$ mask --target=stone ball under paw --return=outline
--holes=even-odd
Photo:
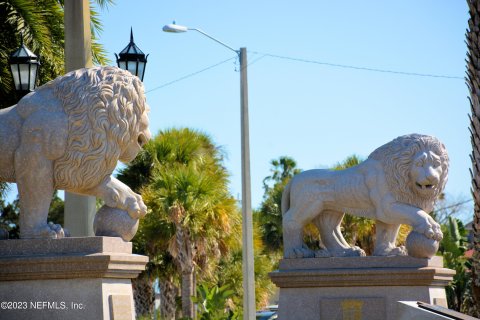
[[[407,236],[406,243],[406,248],[409,256],[420,258],[429,258],[433,257],[436,253],[439,247],[439,242],[433,239],[428,238],[423,234],[413,231]]]
[[[117,208],[113,208],[105,205],[100,208],[96,214],[93,225],[95,235],[100,236],[121,237],[125,241],[130,241],[135,235],[137,231],[139,223],[139,219],[133,219],[129,216],[128,211]]]

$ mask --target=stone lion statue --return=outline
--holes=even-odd
[[[374,255],[406,255],[405,247],[397,247],[395,243],[400,224],[412,225],[414,231],[422,234],[427,238],[439,241],[443,236],[439,226],[429,214],[433,209],[435,201],[443,190],[447,180],[449,160],[445,146],[435,137],[417,134],[411,134],[399,137],[373,151],[366,161],[354,167],[338,171],[323,170],[319,169],[306,171],[294,176],[285,188],[282,198],[284,249],[284,258],[298,258],[318,256],[343,256],[366,255],[360,248],[350,246],[345,240],[341,232],[340,225],[345,212],[351,214],[376,220],[376,239]],[[303,240],[303,228],[309,221],[313,223],[319,230],[324,249],[314,252],[305,246]]]
[[[20,201],[20,238],[62,238],[65,234],[61,226],[46,223],[51,199],[54,189],[62,189],[73,193],[96,196],[104,200],[106,205],[126,210],[131,217],[137,219],[145,215],[146,209],[141,197],[111,175],[118,161],[128,162],[134,159],[143,146],[150,138],[147,113],[149,109],[145,98],[143,85],[139,78],[117,67],[98,67],[76,70],[58,78],[40,87],[20,100],[17,105],[0,111],[0,181],[17,182]]]

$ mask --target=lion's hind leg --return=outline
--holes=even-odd
[[[404,246],[396,247],[396,240],[400,224],[387,224],[377,220],[376,225],[376,240],[375,247],[373,255],[378,256],[390,256],[407,255],[407,252]]]
[[[328,255],[323,249],[315,255],[318,256],[366,256],[363,250],[357,247],[352,247],[347,243],[342,234],[340,228],[344,213],[330,210],[325,210],[318,216],[313,221],[319,230],[323,245],[328,252]]]
[[[65,233],[61,226],[53,223],[47,223],[48,213],[52,195],[54,191],[53,170],[53,161],[56,156],[55,152],[49,152],[46,147],[50,143],[61,141],[57,145],[57,151],[62,152],[62,129],[67,127],[65,123],[62,123],[62,118],[57,118],[47,119],[49,115],[32,115],[23,125],[21,139],[21,144],[15,153],[14,164],[15,168],[17,185],[20,198],[20,212],[19,221],[21,238],[63,238]]]
[[[303,240],[303,229],[307,223],[308,223],[321,212],[323,205],[323,201],[321,200],[311,202],[305,201],[298,201],[284,213],[282,222],[283,226],[284,258],[314,258],[315,252],[306,246]]]

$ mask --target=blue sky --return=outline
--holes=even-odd
[[[130,27],[133,27],[135,42],[149,57],[144,81],[151,110],[150,118],[152,132],[171,127],[192,127],[208,133],[227,153],[226,165],[232,175],[231,191],[236,198],[241,193],[240,170],[240,102],[238,62],[234,53],[194,31],[181,34],[162,33],[162,26],[175,20],[178,24],[199,28],[235,48],[248,47],[248,67],[253,208],[258,207],[263,195],[262,181],[269,173],[271,159],[286,155],[294,158],[301,169],[326,168],[352,154],[365,157],[377,147],[398,136],[409,133],[422,133],[436,136],[445,143],[450,155],[451,167],[446,192],[451,201],[470,198],[469,155],[471,148],[468,130],[468,91],[463,79],[466,59],[465,31],[467,27],[468,9],[465,1],[404,0],[396,1],[263,1],[123,1],[117,0],[117,4],[102,13],[104,30],[100,37],[111,58],[128,44]],[[425,74],[446,75],[460,78],[422,77],[331,66],[315,62]],[[234,59],[166,86],[171,82],[230,58]],[[264,54],[278,55],[294,59],[275,58]],[[300,62],[296,58],[314,62]]]

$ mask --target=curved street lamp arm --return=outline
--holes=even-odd
[[[188,30],[193,30],[198,32],[211,39],[229,49],[235,52],[239,55],[240,54],[240,50],[237,50],[233,48],[219,40],[213,37],[201,30],[196,28],[188,28]]]

